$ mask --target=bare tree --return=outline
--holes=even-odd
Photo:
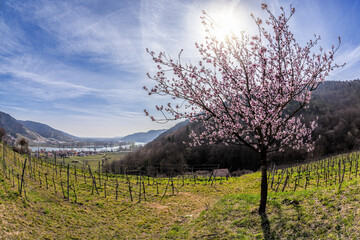
[[[6,130],[2,127],[0,127],[0,141],[2,141],[4,137],[5,135],[6,137]]]
[[[29,142],[26,138],[22,137],[19,140],[18,138],[17,144],[21,146],[20,147],[19,152],[22,154],[28,154],[30,151],[29,146]]]

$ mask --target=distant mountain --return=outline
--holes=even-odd
[[[144,143],[150,142],[166,131],[167,131],[166,129],[162,129],[160,130],[151,130],[147,132],[140,132],[128,135],[119,139],[122,141],[129,141],[142,142],[146,142]]]
[[[175,132],[179,130],[179,129],[184,127],[188,125],[191,122],[188,120],[186,120],[181,122],[176,124],[176,125],[169,129],[165,131],[157,137],[162,138],[160,137],[166,136]]]
[[[69,134],[66,133],[59,130],[57,130],[45,124],[40,123],[32,121],[23,121],[19,120],[18,122],[22,124],[28,129],[39,134],[43,137],[49,139],[61,141],[73,141],[78,140],[78,138]]]
[[[6,133],[15,138],[23,136],[31,140],[35,140],[42,139],[40,135],[35,132],[33,132],[28,129],[21,123],[17,120],[8,114],[3,112],[0,112],[0,127],[3,127],[6,131]]]
[[[58,130],[54,129],[47,125],[41,123],[30,121],[25,121],[17,120],[8,114],[0,111],[0,127],[3,127],[6,131],[7,134],[13,138],[17,138],[22,137],[28,138],[31,142],[36,143],[50,143],[69,142],[76,141],[78,138],[71,135]]]
[[[27,138],[33,143],[46,143],[55,144],[63,142],[72,142],[76,141],[85,142],[90,142],[95,140],[95,142],[129,141],[142,142],[146,143],[150,142],[166,131],[166,129],[156,130],[151,130],[147,132],[140,132],[128,135],[124,137],[108,138],[80,138],[61,131],[53,128],[45,124],[37,122],[31,121],[27,121],[17,120],[8,114],[0,111],[0,127],[3,127],[6,131],[6,133],[14,138],[23,137]]]

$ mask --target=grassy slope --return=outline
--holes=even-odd
[[[142,201],[137,203],[137,192],[133,193],[136,200],[132,203],[127,199],[117,201],[112,197],[106,197],[94,195],[82,199],[77,203],[65,201],[59,195],[55,195],[44,189],[28,190],[27,196],[28,202],[19,196],[9,184],[7,179],[1,178],[0,191],[0,215],[3,216],[0,221],[0,236],[37,238],[64,239],[72,238],[79,239],[91,239],[99,237],[102,239],[113,238],[124,239],[122,238],[137,239],[144,238],[153,239],[164,238],[167,231],[171,229],[171,225],[185,223],[197,217],[201,211],[211,206],[215,201],[229,192],[236,192],[236,181],[230,181],[216,187],[197,183],[196,187],[189,183],[173,196],[169,190],[167,196],[161,201],[161,197],[165,187],[165,180],[160,187],[160,196],[148,197],[148,202]]]
[[[167,235],[171,238],[182,239],[186,238],[195,239],[360,239],[360,194],[359,179],[346,182],[345,190],[338,191],[338,187],[330,187],[326,189],[311,189],[306,191],[278,193],[270,193],[267,212],[267,217],[260,217],[257,213],[258,204],[260,199],[258,194],[243,194],[227,195],[214,204],[212,208],[207,211],[203,211],[197,219],[183,226],[173,226],[172,230]]]
[[[104,198],[104,191],[100,188],[100,196],[89,194],[89,186],[82,184],[80,180],[78,186],[78,200],[76,204],[72,198],[68,201],[64,200],[58,186],[57,195],[51,190],[46,190],[45,186],[39,187],[39,182],[29,180],[27,188],[27,200],[17,195],[17,186],[13,187],[11,181],[0,171],[0,238],[9,239],[160,239],[168,238],[173,239],[326,239],[360,239],[359,202],[360,196],[359,177],[345,175],[345,180],[340,191],[335,183],[327,187],[316,187],[314,178],[307,190],[299,186],[295,193],[287,189],[282,193],[269,192],[268,216],[261,219],[257,213],[259,199],[260,177],[259,173],[233,178],[228,181],[216,182],[214,186],[210,186],[204,179],[194,185],[192,179],[186,179],[183,187],[181,178],[174,182],[178,191],[173,196],[169,188],[164,200],[160,200],[165,190],[167,179],[162,179],[159,188],[160,194],[156,194],[155,185],[151,181],[147,188],[147,201],[137,202],[137,186],[133,178],[134,195],[135,201],[131,202],[126,191],[126,185],[122,186],[120,198],[116,201],[112,188],[108,186],[108,197]]]

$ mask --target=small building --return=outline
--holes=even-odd
[[[215,177],[229,177],[231,176],[230,172],[227,168],[225,169],[217,169],[213,170],[212,176],[213,175]]]

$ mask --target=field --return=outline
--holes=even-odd
[[[104,158],[108,158],[108,161],[119,160],[128,152],[107,152],[109,153],[104,153],[96,155],[82,156],[71,156],[67,158],[61,159],[60,160],[60,164],[62,161],[64,165],[70,164],[73,168],[73,166],[82,167],[82,165],[86,164],[90,165],[91,169],[95,171],[96,169],[97,171],[99,166],[99,162],[101,163]]]
[[[269,183],[268,214],[262,218],[257,214],[260,186],[260,174],[256,173],[227,179],[192,176],[181,176],[162,178],[149,178],[145,176],[135,176],[113,175],[100,173],[94,168],[56,164],[50,159],[38,159],[20,155],[7,148],[1,149],[0,186],[0,235],[4,239],[315,239],[358,239],[360,235],[359,202],[360,194],[358,166],[359,154],[355,153],[340,156],[286,169],[278,169],[271,167],[268,178]]]

